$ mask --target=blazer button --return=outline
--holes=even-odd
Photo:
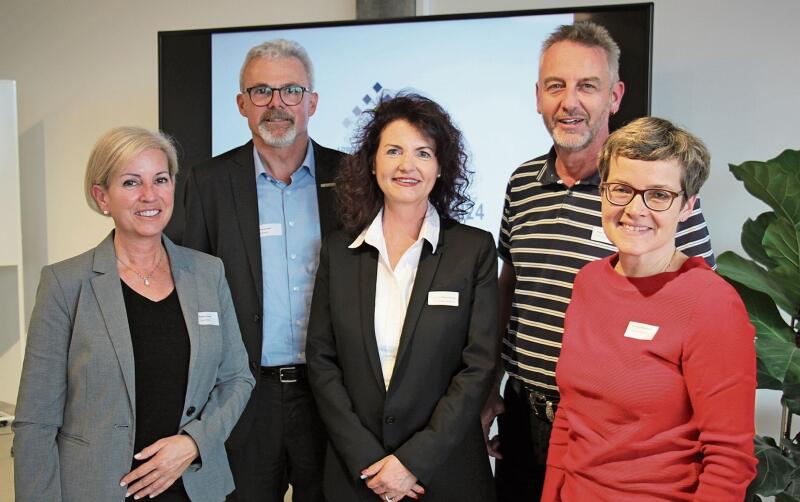
[[[254,314],[253,318],[253,322],[255,323],[259,323],[261,320],[261,315],[259,314]]]
[[[390,425],[395,423],[395,417],[393,416],[387,416],[385,419],[385,423]]]
[[[195,407],[191,406],[187,409],[186,414],[188,416],[192,416],[196,410]]]

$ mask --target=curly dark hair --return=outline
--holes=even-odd
[[[418,94],[402,92],[394,96],[384,96],[373,110],[366,112],[366,122],[354,139],[354,152],[343,165],[337,177],[336,186],[341,221],[346,230],[356,232],[363,230],[375,217],[384,204],[383,194],[372,172],[382,133],[389,124],[397,120],[405,120],[434,142],[436,156],[441,176],[437,179],[428,199],[442,218],[459,219],[466,215],[474,204],[466,194],[472,173],[467,167],[468,157],[466,153],[462,134],[454,125],[448,113],[437,103]]]

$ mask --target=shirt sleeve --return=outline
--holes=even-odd
[[[249,370],[247,355],[242,340],[229,288],[225,276],[223,265],[219,259],[215,259],[216,265],[217,288],[221,310],[220,315],[223,346],[222,356],[216,369],[216,381],[198,417],[185,425],[181,432],[190,435],[197,445],[200,459],[209,458],[216,452],[221,451],[234,426],[237,422],[248,401],[256,381]]]
[[[452,379],[445,393],[436,405],[427,426],[413,435],[394,452],[403,465],[413,473],[423,484],[430,483],[439,468],[459,446],[462,439],[479,419],[481,409],[486,400],[494,380],[498,346],[496,342],[497,322],[497,258],[492,237],[487,232],[481,245],[472,285],[473,293],[467,337],[461,356],[463,367]]]
[[[682,360],[685,381],[694,412],[694,420],[698,429],[702,465],[694,501],[742,500],[748,485],[755,475],[756,461],[753,450],[756,367],[754,340],[755,331],[742,302],[733,288],[716,276],[702,291],[693,320],[693,330],[685,336]]]
[[[43,267],[35,304],[30,321],[14,425],[14,466],[16,501],[48,500],[61,501],[61,477],[57,436],[62,426],[67,394],[68,356],[73,320],[70,307],[52,267]]]
[[[512,180],[509,179],[504,200],[503,210],[501,220],[501,224],[498,241],[498,256],[505,262],[511,264],[512,260],[510,252],[511,243],[510,242],[511,226],[510,222],[511,214],[511,196]]]
[[[344,380],[344,373],[340,365],[331,309],[331,295],[342,293],[338,291],[332,291],[329,284],[331,266],[336,267],[336,262],[331,263],[330,248],[332,239],[324,238],[321,246],[319,263],[311,306],[306,348],[309,382],[323,421],[335,450],[348,469],[353,480],[359,480],[361,471],[376,461],[388,455],[380,440],[364,426],[357,414]]]

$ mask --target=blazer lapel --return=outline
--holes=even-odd
[[[375,295],[376,289],[378,255],[376,250],[366,244],[362,244],[362,248],[358,250],[359,254],[359,284],[361,329],[370,365],[381,390],[385,393],[386,387],[384,381],[374,328]]]
[[[339,225],[335,209],[336,207],[335,180],[338,169],[338,164],[343,156],[341,153],[322,147],[312,140],[315,162],[315,171],[320,228],[322,237],[337,229]]]
[[[401,334],[395,366],[395,370],[399,369],[406,350],[415,332],[415,329],[423,308],[427,302],[429,291],[437,270],[443,250],[442,241],[442,235],[444,231],[443,224],[440,233],[439,243],[435,254],[431,253],[432,247],[426,240],[423,247],[412,291]]]
[[[95,249],[93,269],[98,275],[91,279],[92,287],[106,325],[108,335],[114,348],[123,376],[132,409],[135,417],[135,376],[134,357],[129,327],[122,290],[116,264],[116,257],[113,245],[113,230],[106,239]]]
[[[194,378],[199,350],[198,315],[199,306],[195,274],[187,262],[181,249],[174,245],[165,235],[163,241],[169,257],[174,282],[182,312],[188,333],[190,344],[190,355],[187,387],[184,398],[189,401],[194,395],[194,388],[198,379]]]
[[[239,225],[250,269],[258,294],[259,304],[263,303],[263,283],[261,265],[261,254],[257,196],[255,172],[255,166],[253,158],[253,146],[252,141],[241,147],[229,172],[233,193],[233,201],[236,212],[236,219]]]

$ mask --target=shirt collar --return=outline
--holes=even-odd
[[[381,251],[385,246],[382,223],[383,207],[379,212],[368,227],[364,229],[348,247],[352,249],[357,248],[366,243]],[[435,253],[438,244],[440,231],[440,219],[437,211],[432,204],[428,201],[428,207],[418,238],[427,240],[432,245],[432,253]]]
[[[312,141],[309,138],[306,154],[300,166],[295,173],[304,170],[310,174],[312,178],[315,178],[315,159]],[[255,169],[255,175],[257,179],[262,174],[268,177],[270,176],[266,171],[265,167],[256,147],[253,145],[253,154]],[[295,174],[293,173],[292,177],[294,178]]]
[[[542,185],[555,184],[563,184],[555,168],[557,155],[554,147],[551,147],[545,163],[538,176],[538,180]],[[600,179],[599,171],[595,170],[592,174],[583,178],[575,183],[581,185],[590,185],[599,186],[601,180]]]

